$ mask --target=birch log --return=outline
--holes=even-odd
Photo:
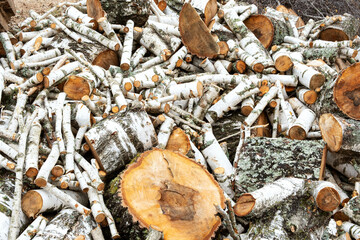
[[[118,113],[94,125],[85,135],[86,142],[88,143],[95,157],[105,171],[109,174],[119,169],[129,162],[137,153],[150,148],[155,145],[157,142],[156,134],[150,119],[144,110],[134,108],[122,113]]]

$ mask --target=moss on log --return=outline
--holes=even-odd
[[[235,176],[235,190],[237,194],[253,191],[263,186],[267,183],[272,182],[281,177],[294,177],[308,179],[317,179],[319,175],[322,153],[324,146],[324,142],[315,140],[309,141],[292,140],[284,138],[273,139],[269,138],[248,138],[245,141],[243,146]]]

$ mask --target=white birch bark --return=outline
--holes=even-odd
[[[216,103],[209,108],[207,113],[204,117],[211,123],[212,123],[223,116],[223,115],[234,107],[244,99],[251,96],[261,91],[255,85],[244,82],[240,82],[237,86],[237,87],[232,90]]]
[[[46,160],[41,167],[39,171],[35,180],[34,181],[37,186],[42,187],[46,186],[47,181],[51,171],[56,164],[60,154],[58,143],[59,142],[55,141],[52,146],[52,147],[51,151]]]
[[[205,72],[214,73],[216,72],[216,70],[212,62],[207,58],[205,59],[201,62],[199,66],[204,69]]]
[[[294,75],[288,75],[270,74],[266,74],[268,75],[263,75],[262,79],[267,79],[272,83],[276,83],[277,80],[279,80],[283,85],[293,87],[297,87],[298,83],[298,77]]]
[[[74,166],[74,172],[77,180],[78,180],[81,190],[85,193],[87,193],[89,191],[89,187],[90,188],[81,172],[78,167],[76,163]]]
[[[169,60],[169,65],[167,67],[168,70],[174,70],[175,67],[178,60],[183,59],[184,59],[187,53],[187,49],[186,46],[184,46],[180,48],[177,52],[173,54]]]
[[[38,163],[39,151],[40,137],[42,129],[42,128],[38,120],[34,120],[36,121],[32,122],[32,126],[31,126],[28,138],[28,145],[26,153],[25,166],[25,174],[29,177],[36,177],[36,176],[38,172]]]
[[[276,86],[274,86],[270,88],[270,89],[262,98],[257,104],[253,110],[249,115],[244,121],[244,123],[248,126],[252,126],[252,125],[257,119],[262,112],[270,101],[272,99],[277,95],[278,89]]]
[[[151,88],[155,87],[158,83],[156,82],[160,82],[165,76],[165,73],[163,69],[158,65],[144,71],[134,73],[136,74],[129,78],[128,79],[132,82],[133,82],[135,87],[138,89]]]
[[[96,169],[94,169],[90,163],[79,154],[80,153],[75,152],[75,160],[79,166],[80,166],[87,172],[89,176],[91,181],[90,185],[97,189],[99,191],[103,190],[104,188],[104,184],[100,178],[98,173]]]
[[[18,93],[17,98],[17,102],[9,125],[7,129],[12,133],[15,133],[18,128],[19,124],[18,120],[19,116],[20,115],[21,115],[24,109],[28,98],[27,94],[22,93]]]
[[[167,45],[159,36],[153,29],[149,28],[145,28],[144,27],[142,36],[140,40],[140,44],[147,48],[147,50],[151,52],[156,56],[160,56],[165,49],[169,49],[169,47]]]
[[[280,100],[281,107],[284,114],[286,118],[287,125],[289,126],[294,122],[296,121],[296,117],[292,110],[291,106],[288,105],[287,102],[284,97],[282,89],[283,89],[283,87],[279,80],[276,83],[277,88],[278,86],[278,97]]]
[[[55,71],[51,71],[51,73],[47,76],[44,78],[45,82],[45,87],[47,88],[58,83],[59,81],[74,71],[80,67],[80,66],[79,62],[76,61],[65,65]]]
[[[213,134],[212,129],[210,124],[206,124],[204,127],[205,132],[203,136],[204,140],[204,149],[201,151],[211,169],[215,172],[215,169],[222,170],[222,175],[219,180],[218,178],[219,184],[226,194],[227,194],[232,198],[234,197],[234,193],[231,187],[231,179],[234,173],[234,169],[229,160],[225,154],[222,150],[220,145]]]
[[[78,122],[79,127],[75,140],[75,150],[79,150],[81,146],[84,135],[87,130],[91,125],[91,115],[90,117],[91,111],[83,104],[78,104],[77,106],[76,117],[75,117],[77,124]]]
[[[10,63],[15,61],[16,60],[15,51],[12,44],[8,33],[6,32],[1,32],[0,35],[0,42],[1,42],[6,54],[6,56],[8,60]]]
[[[177,16],[149,16],[148,21],[150,20],[171,25],[175,26],[173,27],[178,27],[179,23],[179,17]]]
[[[303,85],[312,90],[314,90],[319,87],[320,87],[324,84],[325,80],[325,76],[311,67],[306,66],[306,65],[299,62],[294,62],[293,70],[293,74],[299,77],[299,82]]]
[[[68,104],[66,104],[63,110],[63,123],[62,121],[63,127],[63,133],[65,138],[66,144],[65,168],[66,173],[74,172],[74,159],[75,143],[75,139],[71,130],[71,106],[68,102]]]
[[[316,202],[318,207],[320,207],[319,205],[318,198],[319,194],[322,190],[327,188],[328,189],[333,189],[333,192],[336,192],[338,195],[336,188],[336,187],[333,183],[326,181],[314,181],[316,182],[312,182],[310,186],[310,192],[314,198]],[[331,211],[337,208],[335,206],[335,208],[331,210]],[[326,209],[321,209],[324,211],[326,211]]]
[[[170,86],[166,89],[166,93],[169,95],[173,95],[176,96],[176,99],[183,99],[183,100],[191,98],[201,97],[203,93],[203,84],[199,81],[194,81],[194,82],[179,84],[174,84]]]
[[[302,195],[305,189],[305,180],[296,178],[282,178],[271,183],[268,183],[263,187],[252,192],[243,194],[239,199],[234,209],[236,214],[236,208],[240,206],[242,196],[252,197],[254,200],[254,204],[250,210],[251,211],[244,215],[249,216],[260,216],[269,209],[275,206],[280,204],[284,201],[291,196]]]
[[[213,84],[209,86],[203,95],[200,99],[198,103],[195,107],[193,111],[193,115],[201,120],[204,118],[207,111],[210,107],[213,101],[219,96],[220,88]]]
[[[126,26],[128,27],[129,31],[126,33],[124,41],[124,46],[122,52],[121,58],[121,62],[120,66],[122,70],[129,70],[130,68],[130,61],[132,52],[133,42],[133,35],[134,23],[132,20],[128,20]]]
[[[85,215],[89,215],[91,211],[91,210],[86,207],[81,203],[75,199],[70,195],[69,195],[67,191],[62,191],[57,188],[49,183],[47,183],[47,184],[43,189],[50,194],[51,194],[51,196],[57,199],[61,202],[62,206],[67,206],[77,211],[81,214]]]
[[[342,221],[341,229],[348,233],[350,233],[353,238],[355,239],[359,239],[360,237],[360,227],[357,225],[347,221],[343,222]]]
[[[140,61],[144,56],[146,54],[147,50],[144,46],[140,46],[134,53],[131,58],[131,61],[130,61],[132,69],[135,69],[138,65]]]
[[[168,117],[165,117],[165,121],[161,124],[158,134],[158,143],[157,147],[161,149],[165,149],[167,145],[169,138],[175,125],[176,125],[173,119]]]
[[[86,25],[76,23],[70,19],[65,19],[64,22],[64,24],[68,27],[73,29],[79,33],[80,33],[88,37],[93,40],[98,41],[98,42],[106,47],[110,48],[111,50],[118,51],[120,48],[120,44],[105,37],[99,33],[92,29],[85,26]]]
[[[48,223],[48,219],[40,215],[27,227],[17,239],[18,240],[31,240],[32,237],[36,235],[36,233],[44,229],[47,223]]]
[[[23,83],[24,83],[25,79],[14,74],[9,71],[7,71],[5,70],[2,75],[3,75],[5,81],[15,83],[19,85]]]
[[[295,131],[298,132],[297,128],[301,128],[305,134],[305,136],[301,136],[300,140],[301,140],[305,139],[307,134],[311,128],[314,121],[316,117],[316,115],[313,111],[309,109],[306,109],[301,112],[296,120],[290,127],[289,132],[291,138],[291,131]],[[295,139],[300,139],[296,137]]]
[[[16,176],[15,181],[15,185],[12,209],[8,239],[11,240],[15,240],[19,234],[21,225],[21,219],[22,215],[21,206],[21,198],[23,183],[23,171],[25,160],[25,156],[27,139],[30,129],[32,121],[34,120],[38,113],[38,109],[35,110],[30,117],[29,121],[25,125],[22,116],[19,112],[20,128],[21,133],[19,143],[19,153],[17,156],[16,161],[17,163],[15,171]]]
[[[229,73],[227,69],[223,63],[219,60],[217,60],[214,64],[214,66],[216,70],[216,71],[218,74],[229,75]],[[224,61],[226,61],[225,59]]]
[[[59,94],[56,104],[56,115],[55,130],[55,134],[59,147],[60,154],[65,154],[66,150],[65,149],[65,145],[62,134],[62,129],[63,113],[63,109],[66,96],[66,93],[63,92]]]
[[[12,159],[15,160],[18,154],[18,151],[10,146],[4,142],[0,140],[0,151]]]
[[[95,117],[99,117],[102,118],[102,112],[101,112],[99,107],[92,101],[88,95],[84,95],[81,99],[82,101],[86,106],[93,114]]]
[[[154,30],[160,34],[162,32],[173,35],[177,37],[181,37],[180,34],[178,27],[173,27],[175,26],[170,24],[164,23],[163,23],[151,20],[148,20],[147,22]]]
[[[300,34],[299,38],[302,40],[307,40],[308,37],[311,31],[315,25],[315,21],[313,19],[309,19],[307,23],[304,27]]]

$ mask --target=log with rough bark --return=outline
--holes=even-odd
[[[218,184],[214,179],[202,166],[183,156],[168,150],[160,150],[156,149],[144,153],[122,174],[113,180],[107,193],[108,198],[107,202],[117,223],[118,228],[123,237],[130,239],[140,238],[145,239],[144,232],[139,226],[148,228],[151,227],[164,233],[164,239],[209,239],[220,224],[220,218],[215,216],[216,212],[214,205],[218,205],[224,208],[224,197]],[[157,166],[155,171],[153,163]],[[135,223],[136,219],[140,222]],[[189,231],[192,227],[194,230]],[[150,175],[146,172],[150,171]]]
[[[295,177],[309,179],[317,179],[319,175],[322,152],[324,145],[324,141],[306,140],[301,141],[281,138],[274,139],[266,138],[250,138],[245,140],[240,156],[238,165],[236,170],[235,177],[236,186],[238,186],[235,190],[239,193],[249,192],[257,189],[267,183],[275,180],[279,177]]]
[[[131,2],[124,0],[101,0],[102,9],[107,13],[107,17],[111,23],[115,24],[119,24],[126,25],[127,20],[131,19],[136,24],[134,25],[139,27],[143,26],[146,22],[150,14],[150,3],[147,1],[136,0]]]
[[[326,142],[330,150],[334,152],[343,151],[350,151],[358,153],[360,152],[360,127],[359,122],[351,119],[347,119],[339,117],[339,116],[328,113],[329,114],[324,114],[320,117],[319,124],[324,141]]]
[[[93,154],[102,168],[104,170],[109,174],[113,173],[126,165],[138,153],[149,149],[157,144],[157,139],[155,131],[150,119],[145,111],[137,107],[135,107],[123,113],[118,113],[94,125],[85,135],[86,141],[90,147]]]

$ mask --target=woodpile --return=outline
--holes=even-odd
[[[228,0],[224,5],[214,0],[186,2],[182,0],[116,1],[83,0],[76,3],[61,3],[41,15],[32,10],[17,32],[0,32],[0,167],[1,239],[150,239],[301,239],[358,239],[360,228],[359,196],[360,112],[360,39],[357,35],[360,21],[349,14],[327,17],[317,21],[311,19],[306,24],[293,11],[282,6],[259,13],[257,6]]]

